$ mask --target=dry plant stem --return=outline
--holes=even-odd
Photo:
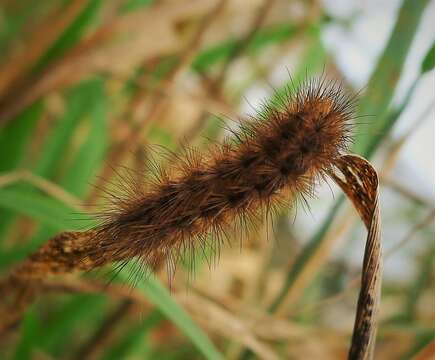
[[[435,211],[432,203],[407,189],[402,187],[398,188],[394,187],[402,185],[395,184],[392,187],[405,197],[415,202],[432,209],[427,216],[413,226],[404,237],[389,249],[384,252],[384,262],[386,262],[399,250],[405,245],[410,242],[419,231],[428,226],[435,220]],[[320,308],[336,302],[344,298],[350,291],[358,286],[359,281],[359,277],[354,277],[349,281],[344,289],[338,293],[322,300],[318,303],[305,306],[298,310],[302,313],[311,310],[314,308]],[[390,187],[390,180],[388,184]]]
[[[322,246],[310,260],[287,293],[285,298],[277,309],[276,313],[281,314],[288,313],[288,309],[290,305],[295,303],[299,295],[306,286],[307,282],[311,279],[312,275],[319,265],[325,259],[336,239],[339,238],[351,228],[354,219],[349,213],[348,209],[343,209],[343,216],[337,216],[337,221],[327,234],[324,241],[322,242]],[[424,122],[433,109],[433,103],[431,103],[422,114],[416,122],[415,127],[411,128],[391,146],[383,167],[381,171],[382,176],[387,178],[388,184],[405,196],[410,198],[431,208],[434,207],[425,199],[421,198],[417,195],[409,192],[407,189],[401,188],[399,184],[394,183],[392,179],[388,179],[389,174],[393,169],[399,153],[405,143],[412,135]],[[410,231],[400,242],[386,253],[385,259],[392,255],[405,244],[411,240],[420,229],[430,224],[433,220],[433,213],[430,214],[414,227]],[[297,310],[302,312],[313,307],[317,308],[339,300],[343,298],[349,290],[357,287],[359,279],[356,277],[351,280],[343,291],[326,299],[315,305],[302,308]]]
[[[59,12],[58,8],[53,14],[49,15],[47,19],[35,29],[34,28],[31,35],[26,43],[25,52],[21,52],[12,57],[2,68],[0,72],[0,96],[4,97],[7,88],[9,93],[12,93],[19,87],[21,78],[44,52],[72,21],[77,15],[86,5],[88,1],[82,0],[74,0]],[[8,97],[7,96],[0,101],[0,108],[4,107]],[[0,124],[8,117],[2,116],[0,120]]]
[[[337,240],[342,238],[350,229],[356,219],[357,216],[352,213],[350,207],[346,203],[342,208],[329,230],[326,234],[318,250],[308,261],[283,298],[279,303],[274,312],[279,316],[284,316],[288,314],[293,305],[296,310],[296,304],[307,285],[313,278],[314,274],[316,274],[320,266],[321,266],[326,262],[328,254],[330,254],[337,242]]]
[[[184,289],[180,291],[174,290],[173,295],[206,330],[235,340],[251,350],[260,358],[265,359],[276,359],[277,357],[272,349],[267,342],[281,339],[288,340],[288,333],[297,336],[306,336],[308,330],[297,325],[290,324],[287,322],[276,321],[274,324],[275,319],[268,319],[266,328],[256,321],[252,321],[241,319],[232,312],[225,308],[218,302],[200,295],[195,292],[190,292],[187,296]],[[148,310],[150,304],[145,297],[134,289],[129,289],[124,286],[113,284],[109,285],[82,279],[56,278],[44,280],[41,285],[45,292],[92,293],[104,293],[113,298],[120,299],[124,301],[131,301],[141,306],[142,310]]]
[[[368,230],[368,235],[366,243],[360,294],[359,298],[351,348],[349,354],[349,359],[372,359],[375,342],[377,323],[377,315],[380,298],[382,261],[379,206],[378,201],[378,178],[374,169],[366,160],[354,155],[344,155],[336,161],[336,165],[345,178],[340,177],[334,172],[330,172],[330,176],[334,179],[352,201]],[[311,273],[310,268],[317,262],[315,257],[309,264],[308,269],[298,279],[287,296],[285,302],[292,300],[294,293],[303,288],[300,283],[304,283],[305,277]],[[347,229],[348,222],[340,222],[340,232]],[[325,245],[334,240],[334,236],[329,235]],[[337,230],[332,231],[337,236]],[[318,254],[323,253],[319,250]]]
[[[243,345],[251,349],[262,359],[269,360],[278,360],[279,358],[277,354],[268,346],[257,339],[250,326],[233,315],[224,309],[211,302],[197,296],[191,297],[189,293],[189,300],[185,302],[186,298],[181,298],[180,302],[188,308],[192,310],[192,300],[194,300],[195,308],[201,308],[200,312],[193,310],[192,312],[196,321],[211,331],[218,333],[226,338],[234,340]],[[209,321],[211,317],[214,321]],[[203,316],[207,313],[207,317]]]
[[[415,192],[415,189],[411,189],[407,187],[400,183],[392,177],[386,176],[385,178],[381,178],[381,184],[389,188],[404,198],[410,200],[415,203],[422,206],[426,207],[430,209],[435,207],[435,204],[433,200],[429,199],[422,194]]]
[[[248,32],[238,43],[236,47],[232,51],[220,70],[216,78],[209,85],[207,90],[209,99],[210,98],[222,100],[220,102],[225,103],[225,102],[221,94],[221,87],[224,82],[228,72],[230,64],[240,56],[258,31],[267,17],[267,15],[273,7],[275,0],[265,0],[259,8],[255,16]],[[206,112],[202,112],[191,129],[187,133],[184,137],[184,143],[190,144],[196,137],[204,126],[209,114]]]
[[[325,329],[317,326],[315,327],[293,323],[286,319],[278,318],[262,312],[258,313],[258,308],[246,314],[246,318],[242,319],[234,316],[234,324],[238,320],[238,327],[252,330],[252,334],[262,340],[269,341],[286,341],[297,338],[309,336],[314,333],[321,334]],[[70,276],[64,276],[48,279],[44,279],[41,283],[41,287],[45,293],[56,293],[60,292],[71,293],[82,293],[99,294],[103,293],[115,299],[126,300],[130,300],[141,305],[142,309],[148,310],[150,305],[147,299],[139,292],[134,289],[130,289],[118,284],[107,284],[93,280],[78,278]],[[186,294],[184,288],[181,289],[173,288],[173,295],[179,302],[197,314],[196,316],[204,321],[205,327],[214,326],[207,318],[207,309],[201,306],[196,305],[200,302],[196,299],[201,299],[201,303],[205,301],[223,310],[227,311],[228,315],[239,312],[239,307],[231,303],[222,304],[222,299],[211,297],[196,290]],[[222,321],[222,327],[226,326],[224,321]],[[342,337],[347,334],[339,332]]]
[[[432,209],[428,215],[423,219],[420,222],[416,223],[402,239],[386,252],[386,256],[390,256],[391,255],[397,251],[412,239],[418,232],[419,231],[424,228],[431,224],[435,219],[435,209]]]
[[[220,86],[224,81],[228,71],[229,66],[231,65],[232,61],[236,59],[243,53],[245,49],[249,44],[263,24],[276,1],[277,0],[264,0],[263,2],[257,11],[254,18],[249,30],[245,36],[239,41],[237,45],[232,51],[229,57],[230,59],[225,62],[218,75],[213,82],[212,87],[212,92],[216,92]]]
[[[220,99],[212,98],[206,94],[199,88],[194,91],[175,85],[173,88],[169,89],[162,84],[155,85],[150,83],[145,79],[138,79],[134,81],[135,86],[139,87],[144,90],[153,91],[157,95],[161,97],[167,97],[174,96],[181,100],[194,101],[197,106],[203,111],[208,111],[208,113],[222,113],[226,114],[232,118],[237,118],[240,116],[231,105],[225,102]],[[120,81],[125,82],[129,80],[127,77],[120,77],[115,74],[111,74],[112,77]],[[171,93],[167,92],[171,89]]]
[[[421,125],[427,120],[435,104],[431,103],[416,121],[415,126],[410,128],[396,141],[390,147],[383,166],[380,172],[382,182],[403,196],[413,201],[423,205],[430,209],[434,207],[432,203],[418,194],[406,188],[389,176],[393,169],[398,158],[399,153],[410,138]],[[433,219],[432,212],[420,222],[414,225],[412,229],[394,246],[385,253],[385,261],[389,258],[404,245],[414,238],[414,236],[417,232],[431,223]],[[303,312],[309,309],[322,307],[332,302],[335,302],[341,299],[352,289],[358,285],[358,278],[356,277],[349,281],[349,282],[344,290],[330,297],[323,300],[319,303],[307,306],[297,310]],[[300,282],[296,281],[283,302],[278,308],[277,314],[283,314],[289,307],[289,305],[295,303],[295,296],[292,294],[299,294],[298,288],[306,288],[305,283],[298,286]],[[354,218],[342,217],[338,216],[340,227],[345,226],[344,232],[351,227]],[[340,235],[336,230],[332,229],[329,233],[334,237],[339,237]],[[324,243],[329,243],[330,236],[328,236]],[[323,251],[318,251],[319,256],[326,253]],[[303,278],[306,272],[304,271],[301,276]],[[349,213],[346,209],[345,213]]]
[[[325,262],[327,257],[331,252],[333,247],[336,246],[337,239],[339,239],[351,229],[355,221],[355,217],[346,206],[343,206],[326,235],[319,248],[306,264],[298,276],[281,301],[275,312],[279,315],[287,314],[292,305],[296,304],[302,292],[307,286],[308,282],[312,281],[314,275],[320,266]],[[390,174],[394,168],[400,152],[416,130],[424,123],[432,110],[434,105],[431,103],[416,121],[415,126],[410,128],[395,142],[389,148],[388,153],[384,161],[380,174],[382,180],[386,179],[390,183],[392,188],[417,201],[420,201],[430,208],[433,208],[432,204],[428,204],[426,198],[421,200],[398,185],[395,181],[389,178]],[[331,297],[339,299],[342,295],[338,294]],[[343,293],[354,286],[350,285]],[[405,242],[412,238],[411,235]],[[352,279],[351,284],[355,283]]]
[[[361,282],[361,288],[359,297],[351,347],[349,353],[349,359],[358,359],[364,360],[373,358],[377,326],[377,322],[380,299],[382,271],[381,228],[378,198],[378,177],[371,165],[365,160],[357,156],[345,155],[337,161],[337,167],[344,176],[344,180],[335,173],[330,174],[347,195],[351,199],[368,230],[367,240],[365,250]]]
[[[0,188],[19,181],[25,181],[31,184],[37,188],[43,191],[47,194],[63,203],[67,204],[73,208],[84,212],[86,210],[80,206],[81,200],[73,195],[66,191],[61,187],[56,184],[49,181],[26,170],[17,170],[19,171],[10,172],[0,176]]]
[[[238,315],[239,311],[238,307],[230,303],[226,306],[222,305],[222,300],[199,294],[196,290],[186,295],[185,289],[174,288],[173,295],[205,329],[215,334],[234,339],[250,350],[260,358],[266,358],[267,354],[275,353],[269,342],[300,341],[309,338],[316,338],[323,335],[326,329],[317,326],[312,327],[291,322],[287,320],[274,317],[264,313],[258,313],[258,309],[242,317]],[[106,284],[95,281],[75,278],[66,276],[44,280],[41,285],[45,292],[90,293],[104,293],[115,299],[130,300],[141,306],[143,311],[147,311],[149,307],[149,302],[142,294],[133,289],[129,289],[124,286],[113,284]],[[348,334],[338,331],[328,330],[332,335],[345,341]]]
[[[143,144],[142,140],[144,136],[153,122],[157,121],[166,108],[168,99],[157,94],[151,97],[148,113],[142,116],[133,123],[126,135],[119,145],[113,148],[110,152],[107,158],[106,163],[100,174],[99,180],[95,188],[100,189],[111,175],[113,171],[112,167],[122,163],[122,161],[129,151],[134,153],[139,145]],[[198,49],[201,45],[203,37],[213,20],[224,9],[227,0],[219,0],[217,4],[201,22],[196,32],[181,55],[179,62],[164,81],[163,87],[166,93],[171,93],[177,78],[181,75],[190,64]],[[96,200],[96,191],[90,196],[90,201]]]
[[[51,274],[62,273],[66,273],[78,270],[89,270],[98,266],[96,261],[89,258],[83,262],[84,256],[90,252],[94,252],[95,246],[91,241],[95,238],[93,230],[84,232],[66,232],[58,235],[51,239],[35,253],[29,256],[25,261],[14,268],[6,279],[0,280],[0,292],[3,296],[0,300],[0,334],[6,332],[15,326],[20,320],[24,311],[33,300],[40,290],[39,286],[41,280]]]
[[[408,130],[401,136],[391,144],[389,150],[388,155],[384,162],[383,167],[380,173],[381,179],[387,178],[392,171],[396,163],[400,153],[404,146],[407,142],[420,127],[429,119],[431,119],[430,114],[434,110],[435,106],[435,100],[428,105],[422,113]]]
[[[0,107],[0,127],[13,120],[18,113],[48,92],[61,89],[95,73],[106,73],[113,69],[117,71],[123,71],[124,67],[120,70],[118,64],[123,63],[135,67],[146,60],[150,60],[179,51],[182,43],[177,37],[174,24],[193,17],[202,16],[215,5],[216,0],[181,0],[173,4],[158,4],[134,14],[124,15],[117,17],[101,27],[88,37],[84,39],[59,60],[54,62],[37,74],[31,74],[21,81],[13,96],[8,96],[8,100],[4,107]],[[109,40],[127,32],[138,36],[129,36],[130,41],[113,44]],[[163,34],[159,40],[148,36],[150,32],[157,30]],[[9,87],[16,87],[12,83]],[[109,63],[104,59],[110,59]],[[136,52],[139,51],[140,58]]]
[[[70,24],[79,13],[88,3],[88,1],[76,0],[71,2],[66,9],[59,14],[55,14],[46,21],[43,29],[37,29],[32,33],[37,34],[42,33],[42,42],[40,42],[39,36],[33,36],[28,42],[29,45],[18,60],[18,66],[25,67],[23,72],[21,68],[13,69],[16,65],[13,58],[10,65],[6,67],[2,73],[6,73],[6,80],[11,80],[4,84],[3,95],[0,99],[0,128],[4,126],[9,122],[14,120],[21,111],[47,93],[51,90],[56,90],[60,87],[77,82],[81,78],[80,73],[77,69],[80,68],[80,61],[75,62],[76,58],[86,57],[89,50],[97,44],[95,42],[101,41],[101,36],[86,40],[68,53],[64,57],[49,64],[43,69],[37,72],[32,72],[30,66],[36,66],[35,62],[38,60],[36,56],[40,56],[53,42],[56,39],[66,26]],[[20,71],[20,77],[8,79],[8,75],[11,66],[13,71]],[[27,62],[21,66],[20,61]],[[40,51],[36,55],[34,51]],[[74,67],[76,71],[71,71]],[[75,76],[70,76],[73,72]],[[41,44],[45,47],[40,48]]]

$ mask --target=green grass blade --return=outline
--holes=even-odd
[[[206,72],[210,67],[219,62],[228,59],[231,55],[235,48],[239,46],[240,41],[236,39],[230,39],[209,48],[199,53],[194,60],[192,66],[194,70],[201,73]],[[266,46],[282,42],[287,40],[293,36],[296,30],[294,26],[290,24],[281,24],[259,30],[246,47],[249,52],[255,52],[265,47]]]
[[[32,359],[32,351],[41,351],[57,358],[61,355],[65,344],[72,339],[79,333],[87,333],[94,324],[106,311],[107,299],[104,295],[96,295],[79,295],[71,296],[65,301],[58,302],[46,317],[42,323],[36,315],[35,306],[30,307],[26,312],[21,328],[21,337],[15,351],[15,359],[19,360]]]
[[[43,176],[48,177],[53,175],[64,156],[79,124],[86,114],[90,114],[91,124],[91,129],[87,140],[79,151],[72,166],[67,172],[67,177],[71,177],[76,183],[68,182],[67,190],[81,196],[89,187],[92,170],[97,169],[102,159],[106,144],[106,105],[102,79],[97,78],[80,84],[66,94],[68,99],[65,114],[60,118],[58,124],[52,132],[43,147],[42,154],[36,167],[36,172]],[[85,223],[80,221],[76,224],[69,219],[76,217],[75,212],[70,211],[60,223],[52,217],[57,211],[64,211],[67,207],[54,200],[44,196],[27,184],[22,184],[5,189],[1,189],[0,209],[2,216],[0,220],[0,234],[4,236],[9,225],[22,208],[25,214],[39,222],[40,228],[35,236],[24,245],[10,250],[2,250],[0,257],[5,260],[1,263],[2,268],[21,259],[48,237],[53,235],[54,231],[59,231],[72,228],[78,229],[83,228]],[[11,133],[8,127],[2,131],[7,135],[16,135],[17,142],[10,145],[16,155],[16,161],[4,163],[8,170],[19,165],[27,147],[26,142],[31,134],[32,127],[28,124],[36,123],[43,107],[38,103],[27,110],[20,116],[19,121],[11,123],[12,127],[22,128],[27,131],[20,132],[16,130]]]
[[[388,109],[392,99],[410,47],[428,0],[404,0],[403,2],[389,40],[368,83],[366,91],[359,103],[358,115],[369,115],[373,116],[370,125],[365,125],[361,126],[357,129],[354,147],[353,150],[357,153],[367,156],[371,155],[385,136],[388,129],[392,126],[391,122],[397,120],[387,117]]]
[[[71,338],[79,332],[84,333],[88,333],[90,328],[93,327],[95,322],[99,321],[107,309],[107,299],[106,295],[84,294],[71,296],[66,302],[57,308],[50,320],[45,322],[44,327],[44,331],[40,333],[35,344],[38,348],[42,349],[47,353],[52,355],[57,358],[62,355],[62,350]]]
[[[13,359],[16,360],[21,360],[32,359],[32,352],[35,343],[41,330],[41,324],[36,314],[33,306],[28,308],[21,324],[20,331],[20,339],[16,347]]]
[[[98,13],[102,3],[102,0],[90,0],[87,5],[71,24],[59,37],[54,43],[46,52],[37,63],[34,68],[34,72],[38,72],[48,64],[52,62],[58,58],[79,41],[87,29],[97,18]]]
[[[159,311],[154,310],[142,321],[140,323],[133,326],[128,329],[125,335],[114,345],[107,350],[103,356],[103,360],[113,360],[124,359],[128,357],[132,357],[139,354],[143,356],[143,352],[149,350],[150,346],[146,338],[146,334],[153,328],[160,323],[163,317]]]
[[[130,12],[134,11],[139,10],[144,7],[149,6],[155,1],[152,0],[125,0],[123,4],[121,10],[123,12]]]
[[[146,280],[135,283],[136,287],[166,316],[187,336],[204,356],[208,359],[222,359],[224,358],[214,346],[208,337],[195,323],[187,313],[174,299],[166,288],[156,279],[149,276]],[[141,265],[135,261],[130,261],[119,275],[125,281],[131,281],[131,275],[143,272]]]
[[[430,71],[434,69],[435,65],[435,42],[434,42],[424,58],[424,59],[421,66],[421,72],[422,74]]]
[[[23,163],[24,157],[28,142],[33,133],[33,130],[38,120],[42,114],[43,107],[41,102],[37,102],[25,110],[12,121],[8,123],[6,127],[0,129],[0,154],[7,154],[7,156],[0,156],[0,172],[12,170]]]
[[[20,188],[11,187],[7,188],[0,188],[0,207],[8,209],[29,217],[48,227],[57,230],[65,230],[79,228],[79,221],[69,220],[74,217],[75,211],[55,200],[31,190],[25,190]],[[83,221],[80,225],[83,226]]]
[[[100,80],[96,79],[82,83],[67,93],[67,106],[64,114],[59,120],[57,125],[50,135],[42,151],[42,155],[35,169],[35,173],[44,177],[50,177],[54,174],[56,167],[65,154],[73,134],[83,117],[89,110],[97,99],[100,92]]]
[[[72,163],[69,167],[61,183],[65,190],[79,197],[83,197],[88,191],[96,173],[101,165],[104,158],[105,151],[108,143],[107,120],[108,105],[106,99],[103,89],[103,84],[100,83],[96,86],[94,99],[90,107],[87,111],[90,113],[90,127],[88,135],[86,139],[79,149]]]
[[[15,120],[10,122],[6,127],[0,130],[0,154],[7,154],[7,156],[0,156],[0,172],[10,171],[24,164],[25,155],[31,135],[36,124],[42,113],[43,107],[41,102],[37,102],[21,113]],[[2,241],[15,217],[15,213],[0,208],[0,242]]]
[[[344,196],[340,196],[337,200],[329,214],[319,230],[313,237],[310,241],[304,248],[300,254],[296,259],[293,265],[290,269],[285,280],[285,284],[275,299],[270,307],[270,311],[275,311],[285,298],[288,291],[293,285],[308,261],[317,250],[321,244],[323,240],[324,235],[326,232],[344,201]]]

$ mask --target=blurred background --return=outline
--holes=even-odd
[[[220,141],[228,134],[223,125],[255,114],[263,100],[275,98],[289,84],[318,74],[341,81],[348,94],[359,93],[358,119],[352,151],[371,159],[380,173],[385,267],[376,359],[435,359],[435,225],[435,163],[434,159],[435,109],[435,2],[426,0],[117,0],[0,0],[0,271],[4,273],[54,234],[69,229],[82,229],[93,224],[83,219],[92,204],[104,204],[104,191],[122,166],[143,172],[149,144],[159,144],[178,152],[184,143],[206,150],[210,141]],[[366,232],[351,206],[332,183],[319,187],[317,197],[309,201],[310,209],[300,205],[275,219],[274,224],[265,224],[241,245],[236,235],[232,247],[223,248],[218,261],[209,264],[198,256],[193,273],[180,265],[170,287],[165,269],[129,290],[121,276],[111,281],[110,270],[51,279],[15,330],[0,337],[0,359],[249,359],[346,359],[355,313]]]

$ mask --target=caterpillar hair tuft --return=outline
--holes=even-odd
[[[242,123],[222,145],[214,146],[205,154],[186,148],[183,155],[169,154],[169,167],[160,170],[152,183],[145,184],[132,183],[122,197],[116,196],[112,209],[103,215],[103,221],[96,230],[101,243],[99,248],[103,255],[101,261],[111,257],[122,260],[138,257],[148,265],[153,266],[165,258],[174,266],[184,252],[210,245],[216,252],[229,233],[236,227],[255,223],[259,218],[280,206],[290,204],[295,198],[313,195],[316,181],[323,178],[339,156],[345,152],[351,138],[351,125],[355,99],[344,95],[340,84],[320,78],[302,83],[298,89],[290,88],[274,102],[265,104],[258,116]]]
[[[47,243],[29,258],[18,270],[36,277],[38,272],[51,273],[69,272],[74,269],[89,270],[111,262],[125,262],[135,257],[152,269],[165,260],[172,271],[184,254],[209,247],[216,253],[232,231],[239,226],[243,229],[282,206],[289,205],[299,197],[313,196],[315,189],[315,184],[331,170],[339,156],[345,152],[351,138],[351,133],[355,98],[346,96],[340,84],[320,78],[303,82],[298,88],[290,87],[277,101],[266,103],[256,117],[241,123],[239,129],[221,145],[213,145],[205,154],[185,147],[183,154],[168,153],[169,165],[159,169],[152,180],[138,181],[136,176],[127,178],[117,186],[123,191],[111,195],[112,205],[108,210],[99,214],[100,222],[95,229],[79,233],[62,233]]]

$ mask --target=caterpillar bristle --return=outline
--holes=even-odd
[[[350,141],[355,99],[347,96],[340,85],[322,77],[304,82],[295,90],[291,86],[274,101],[265,104],[257,117],[241,123],[237,130],[231,129],[232,136],[219,146],[213,145],[203,154],[186,146],[180,155],[169,151],[163,153],[167,166],[163,169],[151,161],[148,166],[154,174],[153,178],[142,185],[135,181],[123,181],[123,195],[114,194],[112,208],[100,215],[101,223],[96,229],[98,247],[94,253],[94,257],[100,257],[99,263],[137,258],[152,267],[165,259],[172,273],[185,253],[193,255],[197,249],[205,254],[208,247],[218,254],[223,244],[237,228],[246,229],[283,206],[288,206],[299,197],[304,198],[315,195],[315,183],[326,177],[327,171],[333,167],[335,161],[346,149]]]
[[[300,198],[304,204],[315,194],[315,185],[325,178],[347,147],[352,137],[353,109],[355,105],[355,97],[348,97],[338,83],[321,78],[304,82],[297,88],[293,84],[282,93],[275,96],[277,100],[265,103],[258,115],[242,122],[237,130],[232,130],[236,135],[226,139],[221,145],[213,143],[205,153],[185,146],[180,154],[156,147],[159,155],[165,159],[165,166],[153,160],[149,151],[148,176],[140,176],[132,170],[125,170],[120,181],[107,191],[111,204],[108,208],[98,214],[99,224],[93,229],[80,232],[64,232],[51,239],[16,268],[11,274],[12,278],[43,277],[49,274],[94,269],[106,264],[117,262],[120,270],[131,258],[141,262],[142,268],[155,269],[166,261],[169,274],[173,274],[179,262],[186,258],[193,258],[197,252],[218,257],[222,246],[231,240],[232,234],[242,235],[254,230],[261,220],[273,218],[273,214],[296,203]],[[194,260],[187,266],[194,266]]]

